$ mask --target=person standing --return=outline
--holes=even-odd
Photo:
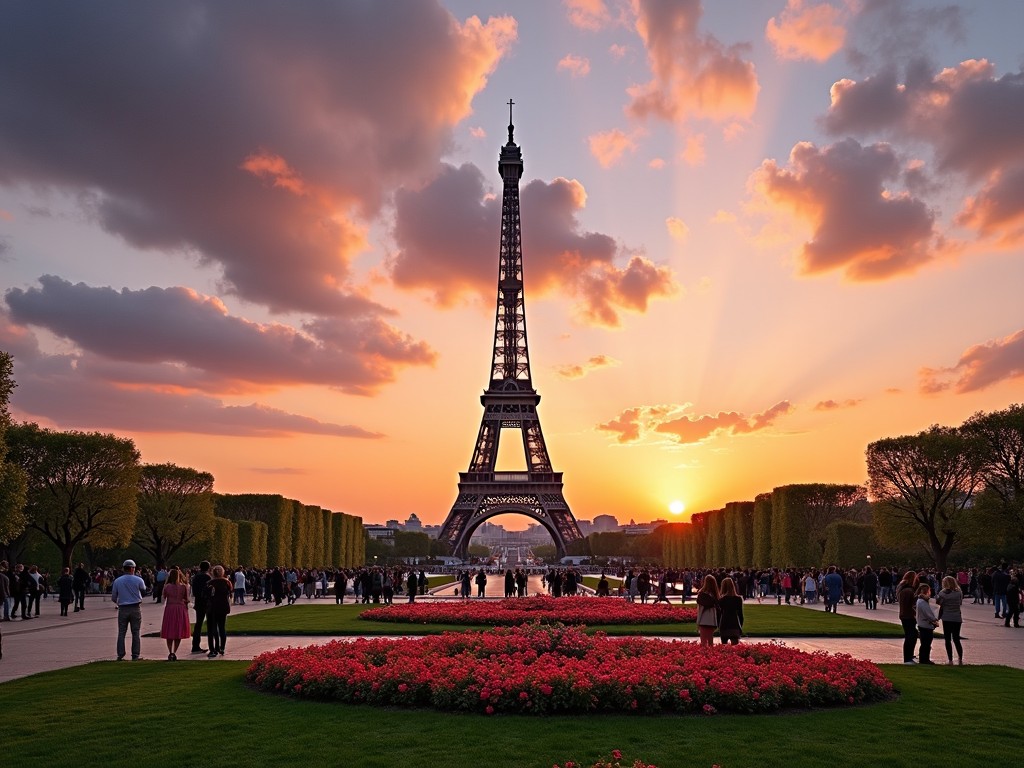
[[[343,569],[339,569],[336,574],[334,586],[337,606],[343,604],[345,592],[347,584],[347,576]]]
[[[1020,628],[1020,623],[1021,603],[1020,599],[1019,578],[1018,574],[1010,577],[1005,596],[1007,608],[1006,616],[1004,626],[1009,627],[1012,618],[1014,628]]]
[[[963,651],[960,634],[963,621],[961,607],[963,600],[963,595],[957,579],[951,576],[945,576],[942,581],[943,588],[936,597],[936,603],[938,607],[938,617],[942,623],[945,648],[949,665],[953,664],[953,645],[956,648],[959,666],[963,664]]]
[[[234,591],[233,602],[237,605],[245,605],[246,584],[246,576],[242,566],[238,566],[234,574],[234,578],[233,587]]]
[[[58,599],[60,606],[60,615],[64,617],[68,616],[68,607],[74,599],[73,580],[69,567],[65,567],[61,575],[58,580]]]
[[[200,563],[200,571],[191,578],[191,593],[194,599],[195,621],[193,628],[191,653],[196,654],[206,651],[201,646],[201,640],[203,633],[203,625],[207,612],[207,586],[210,580],[210,562],[205,560]]]
[[[920,640],[919,663],[923,665],[931,665],[935,663],[930,658],[930,651],[934,636],[934,631],[939,622],[930,603],[931,587],[926,583],[920,583],[916,593],[915,616]]]
[[[696,596],[697,610],[697,626],[700,638],[700,646],[713,646],[713,638],[719,622],[719,587],[718,583],[712,574],[706,574],[702,585]]]
[[[166,575],[162,589],[162,596],[164,607],[160,635],[165,640],[168,651],[168,662],[177,660],[176,652],[182,640],[191,636],[188,613],[189,595],[189,586],[185,582],[184,575],[176,568],[172,568]]]
[[[91,578],[83,563],[79,563],[73,574],[73,582],[72,586],[75,606],[74,611],[77,612],[85,608],[84,600]]]
[[[480,568],[476,577],[475,582],[477,586],[477,597],[481,598],[485,597],[487,578],[486,574],[483,568]]]
[[[828,568],[827,574],[822,578],[822,584],[824,593],[825,611],[828,612],[837,613],[837,608],[838,602],[843,599],[844,583],[842,575],[838,573],[837,567],[833,565]]]
[[[730,643],[734,645],[738,644],[742,634],[743,618],[743,598],[738,594],[732,579],[727,576],[720,585],[721,593],[719,600],[720,615],[719,630],[722,644]]]
[[[118,607],[118,632],[116,644],[116,657],[119,662],[126,654],[125,639],[128,628],[131,627],[132,639],[131,654],[132,660],[141,660],[141,623],[142,619],[141,606],[146,583],[135,574],[136,564],[132,559],[123,561],[123,574],[113,581],[111,589],[111,599]]]
[[[224,575],[224,570],[221,565],[213,566],[212,577],[206,585],[207,603],[207,615],[209,658],[225,654],[226,634],[226,619],[230,611],[231,605],[232,587],[231,583]]]
[[[418,588],[418,578],[415,570],[410,570],[406,582],[406,586],[408,594],[408,603],[414,603]]]
[[[165,586],[168,575],[167,569],[162,564],[158,569],[155,575],[153,590],[153,602],[158,603],[162,602],[163,587]]]
[[[914,652],[918,637],[915,606],[915,589],[917,585],[917,574],[913,571],[907,571],[901,581],[896,588],[896,597],[899,607],[899,618],[904,631],[903,664],[914,664]]]

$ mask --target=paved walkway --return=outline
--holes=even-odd
[[[86,601],[86,610],[61,618],[56,600],[42,600],[41,617],[2,623],[4,657],[0,662],[0,682],[52,670],[115,658],[116,610],[106,596],[90,595]],[[991,606],[971,605],[969,599],[964,608],[965,661],[969,664],[1001,664],[1024,669],[1024,629],[1004,628],[1002,621],[994,618]],[[802,650],[844,653],[882,663],[902,662],[902,639],[881,639],[785,638],[777,641]],[[226,658],[230,660],[248,660],[265,651],[284,646],[299,646],[324,642],[331,638],[321,637],[250,637],[230,635],[230,618]],[[840,605],[840,613],[899,624],[896,606],[879,606],[878,611],[867,611],[860,605],[850,606]],[[143,604],[143,635],[158,632],[162,614],[162,606],[148,601]],[[164,641],[157,637],[142,637],[142,650],[144,659],[165,660],[167,654]],[[207,659],[206,655],[191,655],[187,639],[180,649],[179,660],[216,664],[220,659]],[[232,606],[232,614],[272,609],[263,602],[244,606]],[[823,606],[776,606],[773,599],[763,603],[778,610],[823,610]],[[940,663],[946,659],[942,642],[938,638],[933,646],[933,658]],[[332,599],[300,601],[329,611],[335,605]],[[539,585],[530,584],[530,594],[539,591]],[[755,638],[750,642],[767,642],[772,638]],[[494,584],[503,590],[503,582],[496,579]],[[284,606],[272,610],[289,610]]]

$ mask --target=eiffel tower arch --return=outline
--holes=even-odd
[[[498,169],[503,181],[502,213],[494,341],[489,385],[480,398],[484,411],[479,432],[468,471],[460,473],[457,498],[442,527],[439,539],[448,544],[454,555],[464,557],[472,534],[486,520],[497,515],[509,513],[526,515],[541,524],[552,536],[559,558],[564,557],[568,545],[583,538],[563,494],[562,473],[553,471],[537,412],[540,396],[532,386],[526,328],[519,200],[519,184],[523,171],[522,151],[515,143],[510,99],[510,120],[507,143],[500,151]],[[518,432],[526,458],[526,470],[509,472],[495,470],[502,433]]]

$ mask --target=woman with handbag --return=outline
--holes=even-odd
[[[697,606],[697,625],[700,638],[700,644],[704,646],[713,646],[713,638],[719,623],[719,586],[713,575],[707,574],[699,591],[696,598]]]

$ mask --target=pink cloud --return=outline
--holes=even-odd
[[[530,296],[554,294],[575,299],[577,313],[586,322],[613,327],[620,325],[622,311],[644,312],[650,300],[673,295],[677,288],[670,270],[635,254],[622,267],[618,265],[627,254],[608,234],[581,231],[576,213],[584,208],[587,194],[580,182],[559,178],[549,183],[535,179],[522,188],[524,275]],[[500,231],[501,200],[485,192],[483,173],[471,164],[459,167],[445,166],[439,176],[419,190],[400,190],[396,197],[396,220],[394,236],[398,249],[388,265],[394,284],[403,289],[428,289],[440,305],[448,307],[464,295],[474,295],[485,301],[493,301],[496,259],[496,233]]]
[[[42,419],[63,428],[118,430],[134,432],[182,433],[252,437],[267,437],[297,434],[311,434],[362,439],[378,439],[383,435],[358,426],[327,422],[260,404],[232,405],[195,389],[195,383],[184,373],[176,382],[172,373],[159,382],[148,376],[115,375],[131,370],[128,366],[107,363],[103,358],[88,352],[50,355],[40,353],[33,332],[10,322],[0,312],[0,348],[14,350],[16,388],[11,399],[12,411],[20,417]]]
[[[570,23],[579,28],[590,31],[598,31],[612,22],[612,16],[606,3],[602,0],[563,0]]]
[[[572,78],[584,77],[590,73],[590,63],[589,59],[571,54],[568,54],[559,61],[557,65],[557,70],[568,72]]]
[[[843,47],[846,35],[844,9],[826,2],[818,3],[807,3],[802,0],[788,0],[785,9],[777,16],[769,20],[765,30],[766,39],[770,42],[779,57],[785,59],[809,59],[817,61],[824,61],[830,58]]]
[[[373,316],[360,319],[320,318],[308,321],[301,330],[279,323],[261,324],[230,315],[221,301],[185,288],[155,288],[133,291],[74,284],[52,276],[43,276],[38,287],[8,290],[6,297],[11,319],[21,326],[43,327],[103,360],[123,364],[115,368],[99,362],[115,382],[163,383],[212,391],[234,391],[302,383],[332,386],[352,394],[370,394],[395,379],[398,371],[405,366],[433,364],[435,352]]]
[[[395,186],[429,177],[452,142],[453,127],[470,113],[472,101],[516,38],[518,26],[511,17],[457,20],[435,0],[423,0],[401,10],[402,24],[389,4],[308,4],[300,8],[266,4],[180,2],[131,17],[131,34],[124,34],[121,9],[73,7],[55,17],[34,5],[4,20],[13,41],[0,46],[0,66],[8,86],[0,90],[0,112],[26,115],[28,119],[0,122],[0,185],[32,185],[82,199],[86,214],[104,229],[138,248],[188,254],[221,267],[224,290],[274,310],[336,315],[348,310],[352,287],[351,261],[365,245],[364,232]],[[54,126],[73,126],[76,130],[49,130]]]
[[[705,142],[706,137],[704,133],[687,136],[684,148],[679,157],[688,165],[693,166],[703,165],[706,159]]]
[[[676,442],[682,444],[696,443],[721,435],[739,435],[767,429],[779,419],[792,411],[793,407],[789,401],[782,401],[762,412],[748,415],[733,411],[696,416],[685,413],[690,405],[676,405],[642,406],[626,409],[616,418],[599,425],[598,429],[616,434],[616,440],[620,443],[636,442],[648,434],[667,434]]]
[[[858,406],[863,401],[860,399],[849,399],[838,401],[829,398],[828,400],[820,401],[814,406],[814,411],[828,411],[851,408]]]
[[[831,105],[822,123],[830,133],[877,133],[902,142],[923,142],[933,150],[939,171],[959,174],[970,183],[980,182],[983,186],[967,196],[956,223],[974,229],[979,237],[996,238],[1009,245],[1020,241],[1024,216],[1024,193],[1020,192],[1024,174],[1024,143],[1019,139],[1024,121],[1024,71],[997,76],[994,65],[986,60],[969,60],[937,72],[916,70],[901,83],[891,68],[860,82],[844,79],[833,85]]]
[[[670,121],[691,117],[727,120],[736,117],[748,117],[753,113],[759,88],[753,63],[743,58],[747,48],[743,46],[726,46],[712,35],[699,33],[699,27],[703,9],[700,2],[676,2],[672,0],[635,0],[636,30],[644,42],[653,76],[650,82],[627,89],[631,99],[626,112],[637,118],[654,117]]]
[[[588,145],[591,153],[602,167],[607,168],[620,161],[626,152],[635,152],[637,144],[634,136],[618,129],[614,129],[609,131],[597,133],[588,137]]]
[[[966,199],[962,210],[955,219],[957,224],[974,229],[981,237],[999,237],[1003,245],[1012,246],[1024,241],[1024,163],[1006,170],[997,169],[992,172],[987,182],[977,194]]]
[[[568,364],[557,367],[556,372],[560,377],[568,379],[577,379],[582,378],[594,371],[607,367],[614,367],[620,365],[620,361],[607,355],[601,354],[590,357],[586,362],[580,364]]]
[[[965,350],[956,364],[948,368],[922,368],[919,374],[919,390],[925,393],[935,393],[952,388],[956,393],[966,393],[984,389],[1001,382],[1024,377],[1024,329],[1008,336],[972,346]]]
[[[750,179],[755,193],[772,208],[789,212],[812,228],[812,239],[804,243],[799,253],[802,274],[815,274],[841,268],[849,279],[859,281],[883,279],[914,271],[935,257],[936,241],[933,212],[920,200],[907,193],[890,190],[885,183],[900,181],[901,166],[892,149],[884,144],[862,146],[851,138],[820,149],[807,141],[794,145],[787,168],[779,167],[774,160],[766,160]]]

